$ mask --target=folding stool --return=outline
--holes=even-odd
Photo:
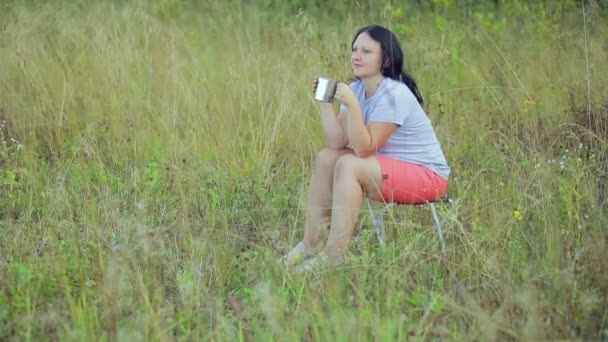
[[[441,246],[442,253],[445,257],[446,252],[445,241],[443,235],[442,225],[436,212],[435,203],[445,203],[449,205],[450,209],[452,209],[454,205],[453,200],[447,195],[435,201],[428,201],[424,203],[416,204],[407,204],[391,202],[390,203],[386,203],[379,213],[375,213],[372,208],[370,199],[367,199],[367,203],[373,225],[373,231],[376,236],[381,247],[385,244],[385,237],[384,216],[387,210],[396,205],[429,205],[436,230]]]

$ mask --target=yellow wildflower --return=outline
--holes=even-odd
[[[516,220],[520,221],[523,220],[523,217],[520,211],[516,210],[513,211],[513,216],[514,216]]]

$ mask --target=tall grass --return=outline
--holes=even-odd
[[[245,4],[212,2],[197,7],[177,2],[8,2],[0,7],[0,118],[6,121],[0,149],[0,339],[243,340],[372,340],[416,339],[483,340],[608,339],[608,268],[606,203],[608,102],[606,20],[593,11],[572,8],[558,17],[519,4],[499,19],[477,11],[465,20],[448,13],[419,11],[412,5],[347,9],[338,20],[263,2]],[[311,80],[317,73],[349,80],[349,43],[356,28],[373,21],[392,27],[401,35],[410,71],[416,78],[453,171],[449,192],[457,203],[454,211],[441,210],[447,221],[448,257],[441,259],[429,214],[424,208],[402,207],[390,212],[388,247],[380,248],[374,242],[365,212],[346,267],[312,276],[289,275],[274,260],[302,237],[307,185],[315,154],[323,145],[318,110],[310,95]]]

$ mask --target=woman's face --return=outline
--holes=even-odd
[[[372,39],[370,35],[366,32],[362,32],[356,39],[352,47],[351,63],[353,68],[354,76],[361,78],[369,78],[381,74],[382,56],[382,52],[380,43]]]

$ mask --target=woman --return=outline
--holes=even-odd
[[[334,99],[340,101],[340,112],[337,116],[331,103],[320,103],[321,118],[328,146],[318,153],[309,189],[304,238],[281,260],[289,266],[299,264],[300,270],[309,270],[321,264],[336,265],[343,260],[358,217],[364,195],[376,201],[407,203],[411,204],[434,200],[446,193],[450,170],[430,122],[422,107],[423,99],[413,79],[403,69],[403,53],[396,36],[383,26],[373,25],[360,29],[353,39],[351,60],[355,81],[349,85],[338,82]],[[313,94],[318,82],[316,77],[313,83]],[[330,228],[324,245],[328,223]]]

